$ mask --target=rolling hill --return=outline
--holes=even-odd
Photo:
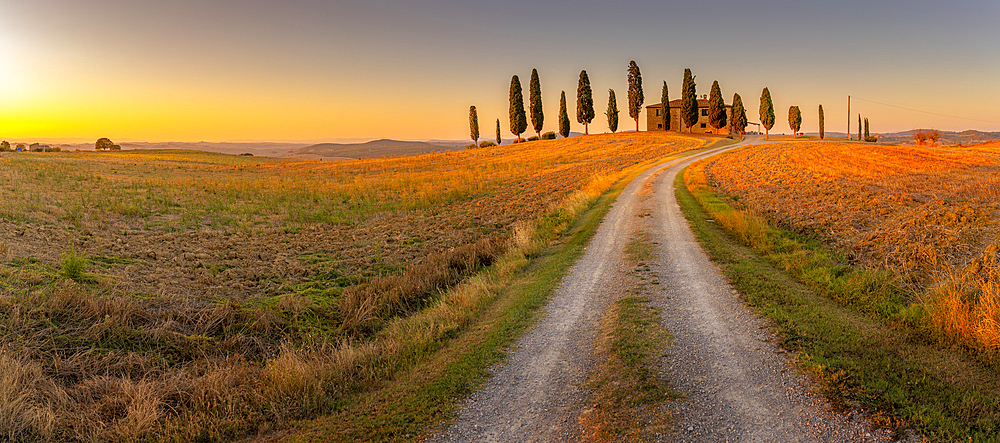
[[[293,156],[297,157],[316,158],[362,158],[393,157],[464,149],[465,146],[437,144],[422,142],[381,139],[363,143],[342,144],[338,143],[320,143],[295,150]]]

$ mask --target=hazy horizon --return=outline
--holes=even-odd
[[[768,86],[775,104],[775,132],[787,131],[787,106],[801,106],[804,132],[817,132],[816,107],[824,105],[827,132],[847,131],[847,95],[852,95],[852,133],[859,113],[871,121],[871,132],[886,133],[916,129],[1000,131],[1000,94],[999,3],[983,0],[949,4],[928,1],[848,2],[814,5],[783,0],[698,2],[627,1],[612,5],[597,1],[569,2],[418,0],[402,3],[377,0],[320,3],[304,0],[276,3],[227,0],[162,2],[40,0],[32,2],[0,1],[0,14],[19,29],[0,36],[0,138],[24,140],[60,139],[134,141],[301,143],[375,139],[462,140],[468,137],[468,107],[477,105],[483,137],[492,137],[497,118],[507,139],[507,98],[511,75],[519,75],[526,95],[532,67],[540,71],[547,130],[555,130],[559,93],[566,90],[573,131],[583,131],[575,119],[575,90],[580,69],[588,70],[598,113],[590,131],[603,132],[608,87],[619,96],[620,128],[635,127],[625,108],[627,63],[635,59],[642,72],[646,104],[658,103],[663,79],[668,82],[671,98],[678,98],[683,68],[692,68],[701,95],[718,79],[726,102],[739,92],[754,122],[761,88]]]

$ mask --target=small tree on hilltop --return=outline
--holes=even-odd
[[[929,132],[927,136],[928,140],[930,140],[931,144],[931,146],[935,146],[941,134],[938,130],[934,129]]]
[[[664,121],[663,126],[665,130],[670,130],[671,121],[670,116],[670,110],[668,88],[667,84],[664,80],[661,93],[661,106],[662,114]]]
[[[608,121],[608,126],[612,133],[616,132],[618,127],[618,123],[619,111],[617,107],[615,93],[613,89],[609,89],[609,98],[608,107],[606,113]]]
[[[480,136],[479,125],[478,119],[477,110],[475,106],[470,106],[469,123],[470,121],[470,136],[473,141],[477,146],[479,144],[478,140]]]
[[[540,81],[537,73],[537,69],[533,69],[531,76],[529,89],[530,105],[529,104],[532,124],[537,136],[540,138],[541,131],[543,127],[544,117],[542,109],[542,103]]]
[[[921,129],[922,130],[916,130],[913,134],[913,136],[918,146],[922,145],[927,141],[928,137],[927,133]]]
[[[727,116],[724,101],[718,81],[714,81],[710,91],[709,106],[709,123],[715,130],[717,135],[719,129],[726,126],[727,122]]]
[[[589,135],[589,123],[593,121],[595,114],[593,103],[592,91],[588,75],[585,70],[582,70],[579,79],[577,95],[577,119],[579,123],[584,124],[585,128],[585,135]]]
[[[96,141],[95,146],[95,150],[97,151],[112,150],[115,145],[110,139],[106,138],[101,138]]]
[[[761,122],[765,129],[765,139],[768,139],[769,135],[769,130],[773,127],[775,120],[773,105],[769,91],[767,87],[765,87],[760,98],[759,115]]]
[[[801,126],[801,114],[800,110],[798,106],[790,106],[788,113],[788,120],[789,126],[793,133],[793,138],[797,137],[799,130]]]
[[[818,108],[819,126],[819,136],[821,140],[824,139],[825,135],[824,120],[825,119],[824,112],[822,104],[820,104]]]
[[[570,131],[570,121],[568,115],[566,101],[565,91],[561,91],[560,104],[560,108],[558,120],[558,132],[565,138],[569,137]]]
[[[742,139],[742,137],[748,124],[744,105],[739,94],[734,94],[732,109],[731,125],[733,129],[730,133],[738,133]]]
[[[11,146],[9,142],[5,140],[1,142],[0,143],[0,151],[5,152],[9,151],[11,150]]]
[[[498,118],[496,121],[496,142],[498,146],[502,144],[501,131],[500,122]]]
[[[516,137],[516,142],[521,142],[520,136],[527,128],[527,124],[525,112],[521,85],[518,76],[513,75],[511,82],[509,98],[510,102],[509,110],[510,130]]]
[[[698,104],[697,100],[695,78],[689,68],[685,68],[682,89],[681,119],[688,128],[691,134],[693,126],[697,123],[699,118],[698,113]]]
[[[628,69],[628,81],[629,87],[628,91],[629,109],[629,115],[636,121],[636,131],[639,132],[639,118],[644,100],[644,96],[642,88],[642,80],[639,68],[633,59],[630,63]]]

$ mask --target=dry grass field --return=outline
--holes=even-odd
[[[376,385],[456,332],[476,306],[472,298],[443,294],[524,242],[535,223],[569,223],[566,206],[601,193],[637,165],[705,144],[704,139],[643,133],[583,137],[412,157],[330,162],[236,156],[190,151],[139,151],[44,154],[14,153],[0,155],[0,176],[8,178],[0,191],[0,439],[75,441],[222,441],[335,410],[343,397]]]
[[[905,147],[828,142],[799,142],[751,147],[717,158],[704,169],[709,182],[716,190],[735,199],[739,206],[777,225],[832,244],[842,251],[847,264],[892,271],[911,296],[911,304],[922,307],[930,323],[939,333],[956,338],[973,349],[993,353],[1000,351],[1000,150],[1000,142],[957,148]]]

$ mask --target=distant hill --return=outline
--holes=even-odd
[[[308,146],[294,151],[294,156],[298,157],[319,158],[370,158],[403,156],[464,149],[464,145],[449,145],[410,141],[401,141],[384,139],[361,143],[342,144],[338,143],[324,143]]]

